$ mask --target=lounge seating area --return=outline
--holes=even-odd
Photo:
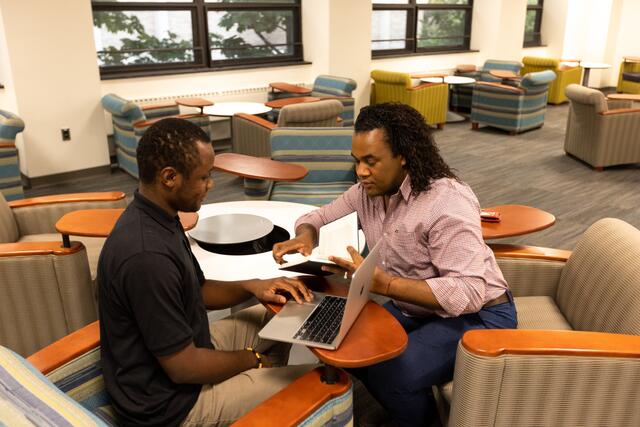
[[[138,320],[138,311],[105,303],[97,279],[106,267],[100,256],[106,240],[141,186],[136,147],[151,126],[164,118],[180,118],[195,124],[208,138],[196,151],[172,156],[188,168],[166,170],[166,192],[177,200],[198,182],[200,210],[160,206],[168,218],[149,216],[181,240],[178,250],[190,266],[186,274],[207,293],[202,277],[222,282],[249,281],[248,287],[215,306],[198,297],[198,317],[212,323],[260,302],[273,313],[283,305],[251,296],[254,281],[298,275],[279,266],[272,247],[297,235],[296,219],[334,201],[361,179],[358,191],[377,202],[383,244],[377,268],[401,281],[377,282],[378,290],[362,300],[361,311],[340,313],[337,319],[353,315],[353,328],[342,331],[338,348],[295,344],[283,365],[318,364],[244,414],[222,422],[236,426],[394,426],[393,409],[361,375],[365,369],[411,353],[413,315],[389,289],[414,279],[428,284],[427,316],[450,317],[432,282],[457,273],[435,263],[436,223],[420,262],[433,265],[434,275],[422,276],[418,262],[390,269],[391,260],[418,256],[413,249],[420,234],[397,218],[398,207],[422,202],[420,191],[399,192],[398,177],[414,176],[406,161],[430,151],[413,149],[412,155],[399,158],[392,143],[380,137],[358,144],[357,117],[366,106],[390,103],[409,105],[421,114],[449,171],[470,188],[479,212],[472,239],[486,250],[511,290],[493,299],[488,286],[468,291],[480,294],[480,310],[513,301],[518,318],[517,328],[502,329],[488,321],[450,341],[449,375],[416,392],[428,399],[431,426],[640,426],[640,399],[633,389],[640,380],[640,105],[640,52],[636,33],[640,3],[629,0],[580,4],[537,0],[365,2],[314,2],[301,0],[211,1],[92,0],[82,7],[4,2],[0,19],[0,426],[45,425],[120,426],[125,415],[104,382],[109,330],[100,330],[105,307],[114,307]],[[359,277],[352,272],[300,279],[316,294],[346,295]],[[169,369],[176,351],[154,352],[139,336],[171,387],[206,383]],[[333,208],[358,210],[356,247],[363,256],[374,252],[361,213],[373,208],[343,198]],[[271,355],[253,343],[220,347],[211,328],[213,350],[250,351],[254,369],[271,368]],[[216,218],[220,241],[202,242],[194,230]],[[341,229],[315,235],[316,245],[347,233]],[[186,144],[178,134],[157,151]],[[71,232],[59,225],[81,211],[86,215],[71,223]],[[381,145],[388,157],[357,151]],[[243,365],[241,372],[207,382],[217,384],[252,370]],[[375,127],[387,119],[382,113],[366,125]],[[476,260],[471,252],[461,255],[460,264]],[[457,207],[450,200],[447,213],[457,218]],[[140,236],[163,234],[142,227]],[[471,299],[460,315],[473,314]],[[289,297],[287,291],[275,290],[273,298]],[[431,205],[416,220],[435,214]],[[165,331],[164,319],[152,327]],[[235,233],[244,241],[224,240]],[[288,253],[285,263],[302,255]]]

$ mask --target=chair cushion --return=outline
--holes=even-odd
[[[518,329],[540,329],[569,330],[573,329],[564,316],[560,311],[553,298],[548,296],[528,296],[526,297],[515,297],[514,300],[517,309],[518,325]]]
[[[624,72],[623,75],[623,80],[626,80],[636,82],[640,82],[640,73],[636,72]]]
[[[19,237],[19,230],[15,218],[11,209],[6,201],[4,195],[0,192],[0,243],[11,243],[16,242]]]
[[[0,425],[10,426],[14,425],[55,426],[61,425],[80,426],[108,426],[77,402],[57,388],[52,382],[35,369],[23,358],[5,347],[0,347]]]

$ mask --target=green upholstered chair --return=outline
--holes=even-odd
[[[104,109],[111,113],[116,149],[116,154],[118,167],[138,179],[138,169],[136,157],[136,151],[139,139],[154,122],[162,118],[175,117],[189,120],[200,127],[210,136],[210,123],[208,115],[199,114],[179,115],[179,107],[175,102],[169,104],[141,107],[135,103],[124,99],[114,94],[107,94],[101,99]]]
[[[479,82],[475,84],[472,101],[471,120],[473,129],[477,129],[480,124],[486,125],[502,129],[514,134],[542,126],[544,122],[547,100],[548,85],[556,78],[554,72],[548,70],[525,75],[517,85],[513,86],[489,82]]]
[[[351,155],[353,128],[335,127],[326,127],[322,128],[285,128],[272,130],[270,137],[271,158],[275,160],[302,165],[310,172],[301,180],[294,182],[273,182],[262,180],[245,178],[245,196],[250,199],[264,199],[309,204],[319,206],[329,203],[345,191],[356,182],[356,178],[353,159]]]
[[[501,270],[513,294],[518,316],[518,330],[485,329],[466,332],[458,346],[453,381],[437,390],[451,406],[448,426],[598,426],[605,425],[630,427],[640,425],[640,394],[636,392],[640,377],[640,262],[640,230],[620,220],[608,218],[598,221],[586,230],[573,251],[514,245],[491,245]]]
[[[523,64],[517,61],[491,60],[486,60],[482,68],[477,68],[473,65],[462,65],[457,67],[454,75],[473,78],[479,81],[495,82],[500,83],[501,79],[490,74],[490,71],[496,70],[505,71],[511,71],[518,75]],[[461,109],[470,110],[471,106],[474,84],[466,85],[451,85],[449,104],[453,109]]]
[[[371,75],[373,82],[371,92],[371,104],[391,102],[396,102],[409,105],[419,111],[424,117],[426,122],[430,125],[436,125],[441,129],[445,124],[448,105],[448,85],[441,83],[424,83],[417,86],[412,86],[412,80],[409,74],[404,73],[380,70],[372,70]]]
[[[4,196],[6,200],[13,200],[20,199],[24,197],[19,164],[18,151],[15,144],[16,135],[24,130],[24,122],[16,115],[7,111],[0,110],[0,191]]]
[[[616,90],[620,93],[640,94],[640,57],[625,57],[620,67],[618,83]]]
[[[560,59],[525,56],[522,61],[523,66],[519,73],[524,76],[529,73],[550,70],[556,74],[557,78],[549,86],[548,103],[555,104],[559,104],[568,101],[564,91],[569,84],[580,84],[582,76],[583,67],[562,64]]]
[[[351,78],[327,75],[319,75],[315,79],[310,93],[301,95],[283,91],[270,91],[267,98],[270,100],[300,96],[311,96],[320,98],[337,99],[343,104],[343,109],[340,116],[343,121],[343,126],[353,126],[354,122],[354,109],[355,101],[351,93],[357,88],[357,82]]]
[[[0,346],[0,400],[3,404],[0,414],[0,425],[48,425],[95,426],[118,426],[118,418],[110,404],[104,383],[100,358],[100,335],[98,322],[94,322],[81,329],[64,337],[25,359]],[[293,426],[302,425],[312,427],[353,425],[353,397],[352,384],[348,376],[340,370],[337,383],[331,384],[321,382],[319,368],[303,375],[284,389],[260,404],[237,422],[234,426]]]
[[[633,108],[632,101],[608,101],[603,94],[598,90],[578,85],[569,85],[566,90],[566,94],[570,100],[571,106],[567,120],[567,126],[565,134],[564,149],[566,153],[583,161],[600,171],[605,167],[614,165],[640,163],[640,108]]]

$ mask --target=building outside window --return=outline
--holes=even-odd
[[[372,20],[372,57],[421,53],[469,50],[470,40],[473,0],[372,0],[373,7]]]
[[[112,0],[92,0],[94,33],[98,62],[102,76],[125,77],[135,75],[189,72],[239,66],[262,66],[302,61],[301,22],[300,0],[132,0],[128,1]]]
[[[527,0],[527,9],[524,36],[524,47],[537,46],[541,46],[541,26],[543,10],[543,0]]]

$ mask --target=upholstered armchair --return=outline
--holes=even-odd
[[[578,85],[569,85],[566,90],[566,94],[571,103],[565,136],[564,149],[566,153],[583,161],[600,171],[605,167],[614,165],[636,163],[640,163],[640,108],[633,108],[632,101],[608,101],[600,91]]]
[[[482,67],[478,68],[474,65],[459,65],[453,75],[473,78],[479,81],[495,82],[499,83],[503,80],[491,75],[489,71],[510,71],[515,74],[519,74],[522,64],[517,61],[489,60],[486,61]],[[453,109],[461,109],[470,110],[471,106],[474,84],[467,85],[451,85],[449,104]]]
[[[564,64],[558,59],[525,56],[522,61],[524,65],[520,71],[523,76],[529,73],[550,70],[556,74],[557,78],[549,86],[548,103],[555,104],[559,104],[568,101],[564,91],[569,84],[580,84],[583,70],[581,66]]]
[[[27,360],[0,346],[0,385],[7,381],[12,387],[0,387],[0,399],[3,403],[0,419],[1,425],[21,425],[28,420],[37,425],[60,425],[73,422],[73,425],[92,426],[116,426],[118,422],[105,389],[100,360],[100,335],[98,322],[94,322],[31,355]],[[236,427],[247,426],[284,427],[300,425],[311,426],[344,426],[353,424],[352,397],[352,384],[348,375],[339,370],[338,380],[332,385],[321,381],[321,367],[305,374],[259,405],[235,423]]]
[[[72,211],[83,209],[112,208],[126,207],[125,193],[120,192],[101,192],[97,193],[79,193],[37,197],[7,202],[0,194],[0,260],[4,256],[1,249],[5,244],[12,252],[18,250],[24,245],[28,248],[36,248],[38,242],[54,243],[59,246],[62,241],[61,235],[55,230],[55,223],[65,214]],[[91,273],[91,277],[95,277],[99,255],[104,242],[105,238],[84,237],[76,238],[72,240],[80,240],[84,245],[88,260]],[[23,284],[23,279],[16,275],[13,280]]]
[[[472,100],[471,120],[473,129],[477,129],[482,124],[506,130],[513,135],[517,133],[542,126],[544,122],[547,100],[548,85],[556,78],[554,72],[547,70],[525,75],[516,86],[487,82],[477,82],[474,88]]]
[[[275,182],[270,190],[269,200],[301,203],[322,206],[334,200],[356,182],[354,163],[351,152],[353,128],[335,128],[284,128],[273,131],[271,135],[271,158],[275,160],[302,165],[310,172],[302,180],[294,182]]]
[[[280,110],[277,123],[275,124],[257,116],[241,113],[235,115],[232,120],[233,132],[233,152],[260,157],[271,157],[270,136],[272,131],[279,128],[290,127],[334,127],[339,125],[338,119],[343,110],[343,104],[334,98],[320,101],[288,105]]]
[[[107,94],[102,99],[102,105],[111,115],[112,119],[118,167],[138,179],[138,169],[136,157],[136,151],[139,139],[154,122],[162,118],[171,117],[176,117],[191,121],[203,129],[210,136],[210,123],[208,115],[197,114],[179,115],[179,106],[175,103],[142,107],[131,101],[126,100],[114,94]]]
[[[572,252],[545,248],[508,245],[492,245],[494,253],[513,294],[518,316],[518,330],[475,330],[467,332],[459,343],[453,381],[436,389],[450,404],[448,426],[542,426],[561,425],[598,426],[605,425],[630,427],[640,425],[640,396],[636,391],[640,378],[640,265],[640,231],[623,221],[607,218],[596,222],[585,232]],[[442,413],[447,414],[445,403]]]
[[[16,115],[7,111],[0,110],[0,191],[4,196],[6,200],[14,200],[24,198],[19,162],[18,153],[15,143],[16,135],[24,130],[24,122]]]
[[[316,78],[310,91],[304,92],[300,90],[291,91],[287,90],[288,86],[292,89],[299,88],[292,85],[277,83],[272,83],[272,91],[269,92],[268,99],[270,100],[300,96],[311,96],[315,97],[339,100],[343,105],[343,109],[340,115],[344,126],[353,126],[354,122],[354,107],[355,101],[351,93],[357,88],[357,82],[350,78],[327,75],[319,75]],[[279,87],[282,89],[275,89],[274,85]]]
[[[623,58],[623,61],[620,67],[618,83],[616,90],[620,93],[640,94],[640,57],[627,56]]]
[[[406,73],[378,70],[373,70],[370,75],[374,81],[372,85],[371,94],[371,104],[375,104],[389,102],[396,102],[406,104],[418,110],[424,117],[426,122],[430,125],[436,125],[440,128],[444,127],[448,105],[448,85],[441,83],[424,83],[414,87],[410,75]]]

